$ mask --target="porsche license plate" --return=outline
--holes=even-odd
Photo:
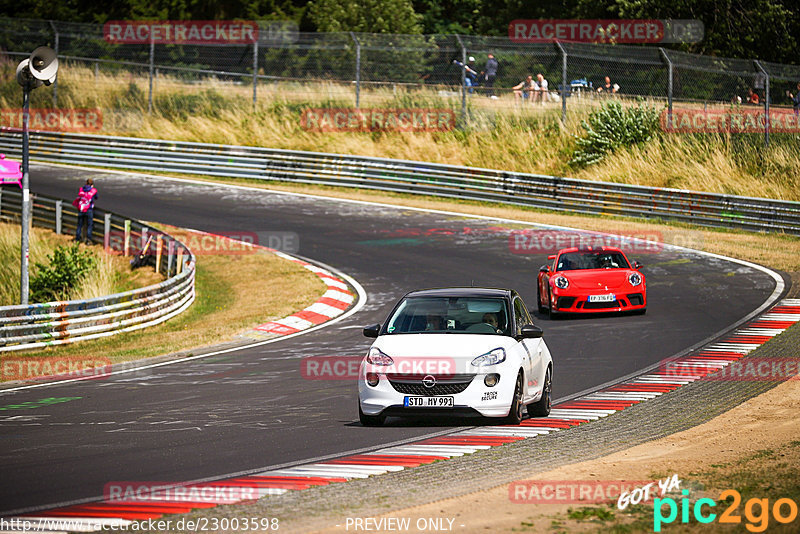
[[[612,302],[617,299],[614,294],[605,294],[603,295],[590,295],[588,298],[588,302]]]
[[[454,397],[450,396],[417,397],[407,396],[404,399],[404,407],[413,407],[426,408],[435,407],[452,408],[454,405]]]

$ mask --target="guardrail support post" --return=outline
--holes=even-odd
[[[770,107],[770,79],[769,75],[758,60],[753,61],[756,66],[765,77],[765,87],[764,110],[765,115],[764,138],[765,147],[769,147],[769,141],[770,119],[769,113]]]
[[[108,252],[110,245],[111,218],[111,213],[104,213],[104,250]]]
[[[55,233],[59,236],[62,232],[62,220],[63,200],[57,200],[55,204]]]
[[[183,248],[179,246],[177,253],[176,275],[181,273],[182,272],[183,264]]]
[[[567,106],[566,99],[568,95],[568,91],[567,80],[568,76],[567,71],[567,53],[566,51],[559,41],[556,40],[555,43],[559,49],[562,55],[562,91],[561,95],[562,105],[562,124],[566,124]]]
[[[161,262],[163,247],[163,242],[161,234],[159,235],[156,240],[156,253],[155,270],[156,274],[160,272]]]
[[[172,275],[173,268],[175,257],[175,242],[173,239],[169,239],[168,242],[167,268],[167,275],[168,277]]]
[[[360,43],[354,33],[355,32],[350,32],[350,35],[354,42],[356,47],[356,51],[355,80],[356,84],[355,97],[355,106],[357,110],[360,105],[360,77],[361,55],[361,50]]]
[[[259,44],[257,39],[253,45],[253,93],[252,97],[254,110],[257,102],[257,93],[258,71],[258,60]]]
[[[148,228],[146,227],[142,227],[140,237],[140,241],[139,250],[143,252],[144,252],[143,249],[147,241],[148,233]]]
[[[662,47],[658,47],[660,52],[667,65],[668,71],[668,81],[667,90],[668,106],[667,125],[668,129],[671,129],[673,124],[673,64],[666,52]]]
[[[131,221],[126,219],[124,223],[124,234],[123,251],[123,255],[127,257],[129,254],[130,249],[131,227]]]

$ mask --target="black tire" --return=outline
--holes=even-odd
[[[546,372],[542,396],[540,400],[527,406],[527,411],[530,417],[547,417],[550,413],[552,405],[552,388],[551,371],[549,367]]]
[[[543,315],[546,313],[547,309],[541,303],[541,291],[540,286],[539,288],[537,283],[537,302],[538,312]]]
[[[384,414],[373,416],[367,415],[362,412],[359,402],[359,421],[363,426],[372,427],[382,426],[385,421],[386,417]]]
[[[550,292],[548,288],[548,307],[547,309],[549,318],[551,319],[555,319],[559,317],[559,313],[553,310],[552,307],[552,300]]]
[[[523,405],[522,401],[523,379],[522,371],[518,375],[516,382],[513,400],[508,414],[505,419],[505,424],[512,425],[519,425],[523,418]]]

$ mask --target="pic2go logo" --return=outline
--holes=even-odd
[[[751,498],[744,504],[745,528],[751,532],[763,532],[768,528],[771,514],[778,523],[787,524],[791,523],[798,517],[798,505],[792,499],[786,498],[777,499],[770,509],[770,500],[765,498]],[[680,507],[681,523],[689,523],[690,517],[690,509],[696,521],[705,524],[713,522],[719,517],[718,522],[722,524],[742,524],[742,518],[737,512],[742,500],[741,495],[737,490],[729,489],[721,492],[718,501],[725,501],[732,498],[726,509],[719,516],[711,511],[719,504],[712,499],[708,498],[697,499],[692,507],[688,498],[682,497]],[[676,521],[679,511],[679,506],[675,499],[669,498],[655,498],[654,503],[654,532],[661,532],[662,525],[670,524]],[[688,497],[689,491],[684,489],[681,493]],[[664,516],[665,506],[669,512]]]

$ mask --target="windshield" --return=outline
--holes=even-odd
[[[612,268],[629,268],[629,265],[622,253],[618,252],[573,252],[560,254],[556,268],[557,271]]]
[[[505,299],[499,298],[459,297],[408,297],[398,306],[388,321],[386,331],[390,334],[419,333],[436,333],[510,335],[509,316]]]

